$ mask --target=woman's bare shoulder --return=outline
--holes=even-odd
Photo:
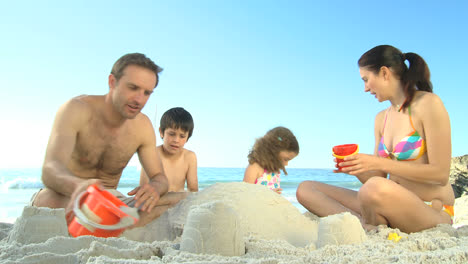
[[[433,93],[422,91],[417,91],[415,94],[412,105],[415,107],[427,107],[428,105],[441,104],[442,102],[439,96]]]
[[[415,95],[412,104],[412,114],[418,115],[423,114],[432,114],[435,112],[444,111],[445,113],[445,107],[442,101],[439,96],[433,93],[426,92],[422,91],[418,91]]]
[[[375,118],[375,126],[377,127],[381,127],[382,123],[383,125],[384,119],[388,109],[385,109],[383,110],[378,113],[377,114]]]

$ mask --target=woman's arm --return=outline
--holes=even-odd
[[[377,114],[375,119],[374,126],[374,137],[375,141],[374,150],[374,156],[371,155],[361,154],[352,155],[362,157],[366,156],[377,159],[383,159],[378,156],[378,148],[381,137],[381,131],[383,126],[385,115],[386,109]],[[368,179],[375,176],[382,177],[387,177],[387,173],[381,170],[375,169],[359,172],[354,172],[354,168],[348,167],[346,168],[342,168],[342,172],[352,175],[357,177],[361,183],[365,183]],[[345,162],[351,159],[349,158],[345,158]],[[347,162],[344,163],[340,163],[344,165],[342,166],[346,166]],[[353,163],[348,163],[351,164]]]
[[[427,150],[427,155],[428,163],[424,164],[419,163],[399,161],[387,159],[366,157],[357,155],[344,159],[355,165],[346,169],[348,174],[355,175],[375,169],[407,179],[412,181],[424,183],[444,185],[448,183],[451,158],[451,137],[449,116],[442,102],[438,96],[430,93],[425,93],[415,105],[412,110],[415,110],[412,114],[420,119],[424,132]]]
[[[394,174],[412,181],[434,184],[446,185],[449,179],[451,158],[451,132],[449,116],[441,100],[437,95],[430,93],[425,93],[421,98],[421,100],[415,108],[415,113],[421,120],[427,148],[427,164],[423,164],[410,162],[401,162],[388,160],[382,164],[383,168],[391,174]]]

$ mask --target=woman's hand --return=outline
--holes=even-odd
[[[337,164],[341,167],[341,172],[346,173],[352,175],[356,175],[367,172],[372,171],[377,171],[381,170],[380,161],[382,159],[373,155],[359,153],[357,154],[345,157],[343,162]]]

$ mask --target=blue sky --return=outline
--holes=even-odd
[[[468,153],[466,110],[468,91],[466,87],[468,37],[466,33],[468,5],[465,1],[277,1],[244,0],[176,1],[34,1],[1,1],[0,31],[2,35],[0,43],[0,96],[1,100],[0,167],[40,167],[55,114],[60,105],[72,97],[83,94],[104,94],[108,92],[107,77],[114,62],[122,55],[131,52],[143,52],[164,69],[160,77],[160,84],[143,110],[150,118],[157,130],[162,113],[171,107],[182,106],[193,114],[195,125],[194,134],[185,147],[197,152],[199,167],[243,167],[247,165],[247,155],[256,138],[260,137],[269,129],[279,125],[289,127],[298,138],[301,150],[299,156],[290,163],[290,167],[311,168],[333,168],[331,149],[334,144],[359,143],[361,152],[373,153],[373,121],[377,112],[389,106],[389,102],[378,103],[374,97],[366,93],[358,72],[357,61],[361,54],[376,45],[391,44],[405,52],[415,52],[423,56],[431,70],[434,91],[443,100],[451,118],[453,157]]]

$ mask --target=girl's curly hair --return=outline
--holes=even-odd
[[[267,132],[262,138],[257,139],[253,147],[249,153],[248,158],[249,164],[257,163],[258,164],[269,172],[276,172],[282,170],[287,176],[287,172],[284,166],[282,161],[279,156],[280,151],[290,151],[299,154],[299,145],[297,140],[293,133],[287,128],[283,127],[275,127]]]

